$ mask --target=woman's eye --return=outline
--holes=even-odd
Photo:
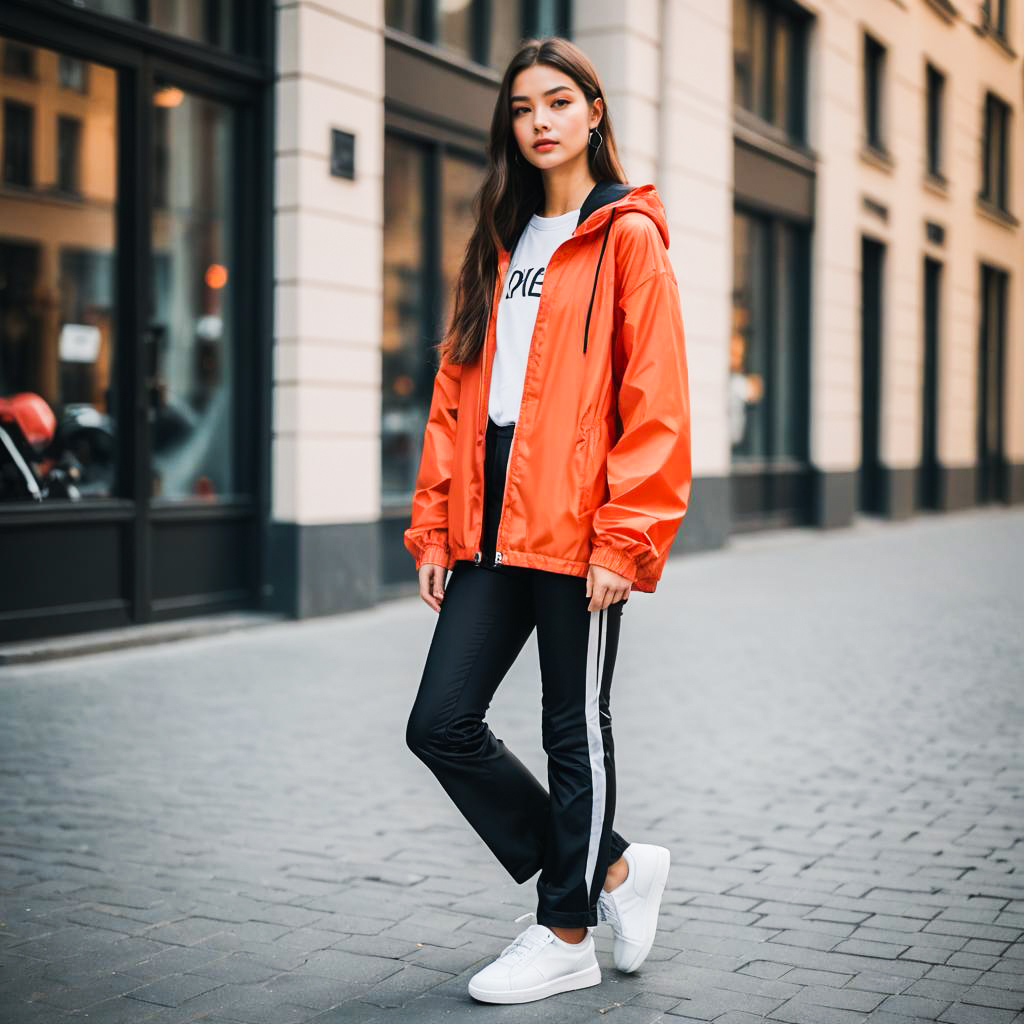
[[[512,112],[514,117],[520,113],[529,109],[526,107],[515,107]],[[558,104],[567,104],[571,101],[561,98],[553,102],[552,106]]]

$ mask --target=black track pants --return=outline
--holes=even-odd
[[[614,752],[609,701],[623,602],[589,613],[585,578],[530,568],[493,564],[493,549],[512,429],[489,422],[486,454],[487,494],[482,565],[460,559],[449,576],[418,692],[407,723],[407,745],[430,769],[474,829],[517,882],[525,882],[539,870],[537,923],[565,927],[597,925],[597,901],[609,864],[619,858],[629,843],[611,827],[615,808]],[[496,690],[536,626],[542,684],[542,742],[549,759],[547,791],[483,720]]]

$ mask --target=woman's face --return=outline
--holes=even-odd
[[[510,115],[514,132],[522,157],[543,171],[579,157],[586,149],[591,128],[600,124],[602,100],[596,98],[592,111],[585,97],[572,78],[560,71],[545,64],[537,64],[518,72],[512,83]],[[535,149],[534,143],[541,138],[554,140],[554,145]]]

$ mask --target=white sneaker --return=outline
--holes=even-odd
[[[598,899],[598,920],[611,923],[615,936],[613,951],[613,959],[616,967],[627,974],[635,971],[648,955],[656,934],[660,905],[670,866],[670,851],[657,845],[631,843],[623,853],[629,868],[627,878],[611,892],[602,889]]]
[[[594,941],[590,930],[581,942],[573,944],[560,939],[546,926],[534,922],[502,950],[497,959],[478,972],[469,980],[468,993],[477,1000],[493,1003],[524,1003],[568,991],[598,985],[602,980]],[[535,914],[520,915],[516,921]]]

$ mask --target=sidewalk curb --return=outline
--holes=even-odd
[[[0,646],[0,667],[53,660],[209,636],[283,622],[290,621],[288,615],[259,612],[230,612],[164,622],[139,625],[16,642]]]

